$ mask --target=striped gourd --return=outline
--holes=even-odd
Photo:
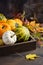
[[[27,41],[29,39],[30,35],[30,33],[28,29],[24,26],[20,26],[16,28],[15,31],[15,32],[17,36],[18,41]]]

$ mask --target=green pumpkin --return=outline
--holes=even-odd
[[[7,20],[7,19],[4,15],[0,13],[0,22],[6,22]]]
[[[29,32],[28,28],[27,28],[24,26],[18,26],[15,30],[15,32],[17,36],[18,41],[28,41],[30,36],[30,32]]]

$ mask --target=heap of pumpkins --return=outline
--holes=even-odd
[[[22,20],[18,19],[19,18],[13,19],[7,19],[4,15],[0,13],[0,45],[13,45],[17,42],[23,42],[21,41],[25,42],[23,41],[28,41],[30,36],[30,32],[28,28],[24,26]]]

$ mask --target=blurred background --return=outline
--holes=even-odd
[[[24,10],[25,12],[25,18],[30,19],[28,18],[33,17],[37,19],[38,21],[38,22],[42,23],[43,21],[43,0],[0,0],[0,13],[3,13],[7,18],[11,18],[15,17],[18,13],[21,13],[22,14]]]

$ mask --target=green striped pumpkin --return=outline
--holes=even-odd
[[[15,30],[15,32],[17,36],[17,40],[20,41],[27,41],[29,39],[30,35],[30,33],[28,29],[24,26],[18,26]]]

